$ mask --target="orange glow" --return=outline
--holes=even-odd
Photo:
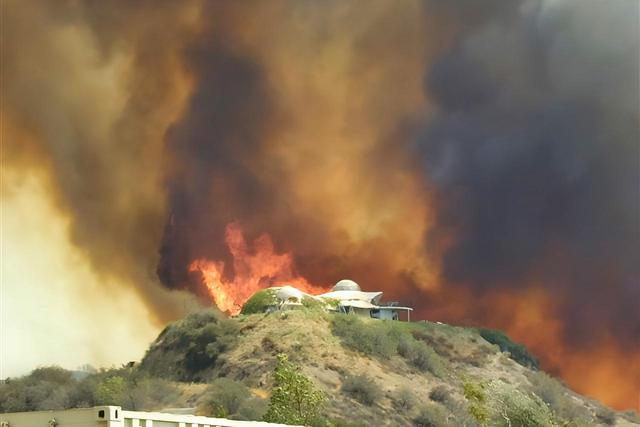
[[[225,279],[224,275],[225,263],[221,261],[213,261],[201,258],[192,262],[189,267],[189,272],[200,272],[202,276],[202,281],[218,308],[232,315],[237,315],[240,311],[242,306],[255,292],[272,286],[291,285],[310,294],[319,294],[329,291],[326,287],[312,285],[304,278],[296,275],[291,253],[276,254],[272,238],[266,233],[255,239],[251,249],[246,241],[239,223],[234,222],[226,225],[225,240],[229,251],[233,258],[234,275],[232,279]]]
[[[503,292],[490,295],[485,304],[492,302],[492,315],[489,321],[496,327],[504,329],[514,340],[522,342],[536,355],[540,357],[543,369],[559,375],[573,389],[582,394],[596,398],[608,405],[621,409],[640,409],[640,354],[623,348],[602,330],[593,330],[597,344],[583,348],[575,348],[566,343],[565,332],[562,321],[555,314],[561,309],[556,297],[541,289],[529,289],[518,292]]]

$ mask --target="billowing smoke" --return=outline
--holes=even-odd
[[[554,370],[579,389],[620,407],[634,406],[635,382],[623,369],[636,363],[640,325],[638,268],[640,178],[638,86],[638,1],[508,0],[395,2],[295,1],[245,2],[68,2],[60,3],[6,2],[3,35],[3,134],[9,159],[2,176],[38,175],[45,182],[61,218],[69,223],[69,238],[96,274],[137,292],[145,300],[152,318],[173,319],[184,309],[178,290],[185,290],[210,303],[205,283],[190,267],[196,259],[225,263],[224,275],[235,275],[228,229],[241,236],[242,254],[268,242],[267,254],[295,262],[294,275],[322,287],[347,277],[415,306],[425,318],[500,327],[534,348],[546,368]],[[588,367],[593,373],[588,382],[581,373]]]
[[[450,233],[453,237],[443,259],[443,280],[472,289],[480,294],[532,287],[543,289],[559,301],[552,316],[562,319],[564,341],[583,348],[598,347],[612,335],[625,352],[640,352],[640,267],[638,253],[640,246],[639,66],[640,38],[638,20],[639,2],[623,1],[615,4],[596,2],[521,2],[517,16],[497,12],[465,34],[430,66],[425,78],[426,92],[437,108],[418,144],[424,155],[428,180],[437,188],[438,218],[433,233]]]
[[[434,285],[434,266],[427,255],[424,237],[429,219],[428,196],[422,181],[421,164],[410,157],[412,121],[421,116],[424,103],[421,87],[425,62],[434,49],[422,21],[413,18],[424,11],[419,3],[396,6],[376,2],[365,12],[357,4],[300,2],[292,4],[279,3],[245,9],[237,4],[209,5],[203,13],[211,18],[201,37],[184,52],[184,61],[196,85],[181,120],[169,129],[166,139],[167,156],[174,162],[167,178],[169,218],[162,243],[159,276],[168,287],[187,287],[209,298],[198,275],[190,274],[187,267],[196,258],[218,259],[230,264],[224,239],[225,225],[238,220],[250,240],[267,231],[281,250],[294,253],[299,273],[320,285],[330,284],[342,277],[357,277],[373,286],[387,287],[393,292],[402,284],[408,289]],[[397,95],[390,101],[384,94],[392,92]],[[254,19],[259,25],[246,27]]]

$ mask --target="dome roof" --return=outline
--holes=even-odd
[[[336,283],[334,287],[333,286],[332,291],[361,291],[361,289],[359,285],[354,281],[346,279],[343,279]]]

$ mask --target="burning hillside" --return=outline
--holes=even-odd
[[[65,275],[56,263],[46,274],[58,277],[74,299],[125,289],[144,301],[149,318],[158,324],[178,317],[192,294],[233,314],[254,290],[286,282],[313,293],[345,276],[382,291],[391,299],[406,301],[424,318],[501,328],[533,347],[543,363],[578,389],[621,409],[638,405],[640,298],[640,238],[639,67],[638,1],[530,0],[370,1],[365,8],[353,1],[183,2],[3,2],[3,173],[15,186],[3,185],[3,201],[22,191],[21,182],[36,178],[63,229],[65,246],[48,249],[52,253],[79,252],[73,263],[93,273],[91,283]],[[4,244],[19,259],[31,259],[36,250],[17,238]],[[23,271],[15,271],[8,286],[23,287]],[[8,204],[18,219],[29,207]],[[585,380],[582,368],[596,374]]]

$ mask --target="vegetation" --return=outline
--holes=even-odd
[[[429,404],[422,407],[419,412],[417,416],[413,420],[415,425],[419,427],[443,427],[448,425],[447,420],[447,415],[445,410],[436,404]]]
[[[174,385],[162,379],[148,377],[128,368],[110,369],[92,373],[83,372],[76,374],[58,367],[43,367],[35,370],[29,375],[15,379],[8,379],[0,388],[0,412],[13,412],[56,409],[63,409],[101,405],[117,405],[130,410],[142,410],[157,409],[174,400],[178,393]]]
[[[423,341],[416,338],[412,332],[421,326],[391,321],[364,320],[355,316],[343,315],[334,315],[332,319],[332,333],[341,338],[343,345],[367,355],[385,359],[398,355],[404,358],[412,365],[424,372],[430,372],[436,376],[441,377],[446,370],[442,358],[428,345]]]
[[[362,353],[366,355],[379,357],[385,359],[390,357],[397,353],[398,339],[398,331],[390,323],[381,321],[375,321],[366,323],[362,320],[355,316],[343,315],[336,315],[332,317],[332,330],[334,334],[340,337],[344,345]]]
[[[326,399],[325,395],[315,387],[312,381],[301,373],[298,368],[291,363],[285,354],[279,354],[274,374],[274,386],[267,411],[264,417],[264,421],[300,425],[309,425],[318,418]]]
[[[232,348],[236,344],[238,327],[236,323],[211,310],[206,310],[192,314],[181,320],[167,327],[150,347],[140,365],[140,369],[147,374],[157,377],[181,381],[206,381],[213,377],[213,369],[221,364],[219,359],[222,354]]]
[[[406,386],[403,386],[397,390],[395,395],[394,402],[395,407],[401,410],[407,411],[413,408],[416,402],[415,394],[412,389]]]
[[[211,382],[207,392],[199,401],[198,406],[198,413],[201,415],[225,418],[245,420],[254,420],[262,418],[266,411],[266,401],[252,396],[248,388],[240,382],[227,378],[218,378]]]
[[[429,397],[432,401],[444,404],[450,399],[450,393],[449,388],[443,385],[440,385],[433,388],[429,394]]]
[[[480,328],[478,332],[484,339],[490,343],[498,346],[502,352],[508,352],[511,359],[512,359],[523,366],[534,369],[539,369],[539,361],[530,353],[528,351],[524,345],[513,342],[509,337],[502,332],[497,330]]]
[[[344,379],[341,390],[362,404],[369,406],[373,405],[380,397],[380,393],[378,387],[374,381],[365,375],[357,375],[353,376],[350,376]]]
[[[275,316],[256,315],[226,319],[213,309],[195,313],[167,327],[152,344],[141,364],[97,371],[89,367],[73,372],[55,367],[38,368],[25,377],[8,379],[0,385],[0,412],[54,409],[112,404],[131,410],[157,410],[169,407],[197,407],[197,414],[247,420],[269,420],[321,427],[376,425],[383,419],[388,425],[527,426],[582,427],[597,425],[613,425],[622,418],[640,424],[634,413],[616,413],[570,391],[560,382],[542,372],[528,368],[513,369],[515,364],[479,335],[477,330],[427,322],[409,323],[377,320],[320,312],[312,305]],[[306,377],[293,363],[305,366]],[[334,392],[341,378],[341,392]]]
[[[530,373],[528,377],[531,383],[530,390],[550,407],[559,419],[570,420],[577,424],[592,424],[592,415],[588,409],[576,403],[571,397],[567,395],[566,390],[560,382],[541,371]]]
[[[558,425],[557,420],[550,408],[538,397],[534,394],[524,393],[516,388],[499,381],[493,381],[488,384],[467,382],[464,383],[464,395],[469,404],[468,411],[480,426],[511,427],[553,427]]]
[[[257,292],[250,298],[246,301],[241,310],[241,314],[246,314],[244,315],[262,313],[266,312],[267,308],[276,304],[276,299],[275,292],[271,289],[266,289]]]
[[[489,420],[490,415],[487,406],[487,397],[484,384],[480,383],[465,382],[463,385],[463,394],[469,403],[468,408],[469,413],[477,422],[481,426],[486,426]]]

